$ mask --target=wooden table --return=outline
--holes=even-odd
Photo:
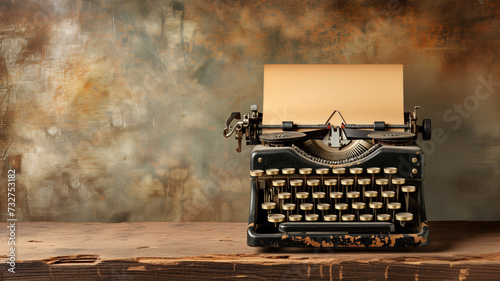
[[[202,279],[207,280],[234,279],[350,280],[500,280],[500,222],[430,222],[430,245],[424,248],[410,249],[273,249],[250,248],[246,246],[246,223],[176,223],[162,222],[106,224],[102,223],[67,223],[39,222],[35,223],[18,223],[16,233],[17,257],[15,275],[7,271],[7,229],[5,223],[0,224],[1,249],[0,270],[2,280],[56,280],[60,279],[83,280],[155,280]]]

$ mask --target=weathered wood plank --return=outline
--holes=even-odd
[[[15,274],[7,272],[6,255],[0,256],[0,277],[4,280],[151,280],[166,279],[170,280],[191,279],[219,280],[224,279],[275,280],[282,279],[305,280],[500,280],[500,224],[496,222],[433,222],[431,226],[431,243],[427,248],[404,250],[375,250],[259,249],[247,247],[245,243],[245,223],[124,223],[120,224],[68,223],[20,223],[17,235],[18,257]],[[5,237],[5,228],[2,224],[0,236]]]

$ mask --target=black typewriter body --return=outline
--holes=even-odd
[[[338,111],[334,111],[325,124],[297,125],[290,121],[285,121],[280,125],[262,125],[262,113],[258,112],[256,106],[251,106],[251,112],[231,127],[231,121],[242,118],[236,111],[228,120],[224,135],[228,137],[235,132],[239,144],[237,151],[241,151],[241,142],[244,137],[247,144],[255,145],[251,157],[251,192],[247,245],[257,247],[419,247],[427,245],[429,229],[426,218],[423,188],[425,158],[416,141],[419,133],[424,140],[430,140],[431,124],[429,119],[425,119],[421,125],[417,125],[416,109],[411,113],[405,113],[405,124],[387,125],[382,121],[361,125],[347,124]],[[340,126],[335,126],[328,121],[337,113],[344,120]],[[272,128],[273,133],[261,133]]]

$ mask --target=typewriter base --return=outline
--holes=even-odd
[[[253,230],[254,225],[250,224],[247,229],[247,245],[253,247],[323,247],[344,248],[353,247],[382,248],[422,247],[428,245],[428,235],[429,231],[427,222],[421,222],[421,233],[411,234],[339,234],[317,233],[288,233],[266,234],[257,233]]]

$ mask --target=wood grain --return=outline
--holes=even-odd
[[[177,280],[183,279],[192,280],[198,279],[213,280],[243,278],[253,280],[267,279],[324,280],[500,280],[500,222],[430,222],[431,241],[428,247],[406,250],[390,250],[274,249],[251,248],[246,246],[245,223],[165,223],[152,222],[111,224],[91,223],[20,223],[17,235],[18,243],[16,274],[7,273],[6,255],[0,257],[0,269],[2,280],[57,280],[61,279],[84,280],[156,280],[160,279]],[[5,226],[1,225],[2,234],[5,238]]]

